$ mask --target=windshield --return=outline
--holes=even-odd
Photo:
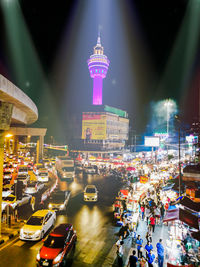
[[[51,199],[52,201],[57,200],[63,200],[65,196],[65,195],[61,193],[62,194],[56,194],[51,197]]]
[[[87,188],[86,191],[86,193],[96,193],[96,192],[95,188]]]
[[[3,197],[2,200],[5,201],[14,201],[15,199],[15,197],[9,196],[7,197]]]
[[[45,173],[39,173],[39,176],[48,176],[48,174],[44,172]]]
[[[65,242],[65,238],[62,236],[63,237],[59,237],[51,236],[51,235],[45,240],[44,245],[45,247],[52,248],[60,248],[64,247]]]
[[[36,183],[31,183],[26,186],[28,187],[35,187],[36,185]]]
[[[61,169],[65,172],[73,172],[74,171],[74,167],[64,167]]]
[[[27,179],[27,176],[25,175],[21,175],[16,178],[20,179]]]
[[[32,216],[27,222],[26,224],[29,225],[42,225],[43,219],[43,217],[36,216]]]
[[[3,173],[5,174],[3,175],[12,175],[12,173],[7,171]]]
[[[19,172],[28,172],[28,168],[26,167],[22,168],[19,168]]]

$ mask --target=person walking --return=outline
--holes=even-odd
[[[142,258],[142,247],[143,241],[140,237],[140,236],[139,234],[136,240],[138,254],[138,258]]]
[[[158,267],[163,267],[164,259],[164,248],[162,244],[162,239],[159,239],[159,242],[156,244],[158,257]]]
[[[123,236],[119,236],[119,238],[115,244],[116,244],[117,248],[118,250],[119,248],[121,240],[122,242],[123,240]]]
[[[151,243],[150,242],[149,240],[145,246],[146,254],[146,258],[148,258],[148,254],[150,253],[150,250],[153,250],[153,247]]]
[[[152,214],[150,218],[150,224],[151,234],[153,232],[154,234],[155,226],[155,218],[153,214]]]
[[[142,220],[144,220],[144,216],[145,208],[143,204],[141,207],[141,210]]]
[[[145,215],[147,223],[148,226],[148,224],[150,213],[150,209],[148,205],[145,209]]]
[[[124,248],[123,247],[124,241],[120,241],[120,243],[119,247],[117,251],[118,265],[120,267],[124,266],[123,265],[123,260]]]
[[[132,267],[136,267],[137,266],[138,258],[134,255],[136,255],[136,251],[134,249],[132,252],[132,255],[129,256],[129,259],[128,266]]]
[[[155,261],[155,256],[152,252],[152,250],[150,250],[147,257],[148,261],[148,265],[149,267],[153,267],[154,259]]]

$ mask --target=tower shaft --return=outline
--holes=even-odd
[[[102,94],[103,82],[103,78],[101,77],[95,77],[93,80],[93,105],[102,105]]]

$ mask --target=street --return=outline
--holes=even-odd
[[[67,266],[101,266],[112,247],[116,239],[115,233],[117,228],[114,226],[113,221],[112,205],[115,197],[120,187],[120,182],[113,177],[104,177],[96,175],[87,175],[87,177],[83,178],[82,174],[76,176],[74,181],[66,186],[68,190],[71,190],[71,196],[66,211],[57,215],[56,225],[67,222],[73,224],[74,228],[77,232],[78,239],[74,255],[70,255]],[[16,239],[11,245],[0,251],[1,262],[1,266],[19,266],[23,267],[34,266],[36,265],[36,256],[39,250],[42,245],[42,241],[36,242],[27,242]],[[86,184],[95,184],[99,192],[99,198],[97,203],[87,203],[83,201],[83,191]],[[28,218],[26,209],[20,209],[20,216],[26,219]]]

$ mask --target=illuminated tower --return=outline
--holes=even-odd
[[[102,105],[102,94],[103,80],[106,76],[110,61],[108,60],[107,56],[103,54],[104,49],[102,45],[101,46],[100,34],[98,37],[96,46],[94,48],[94,54],[90,56],[90,57],[87,62],[88,62],[88,66],[91,78],[93,78],[93,105]]]

